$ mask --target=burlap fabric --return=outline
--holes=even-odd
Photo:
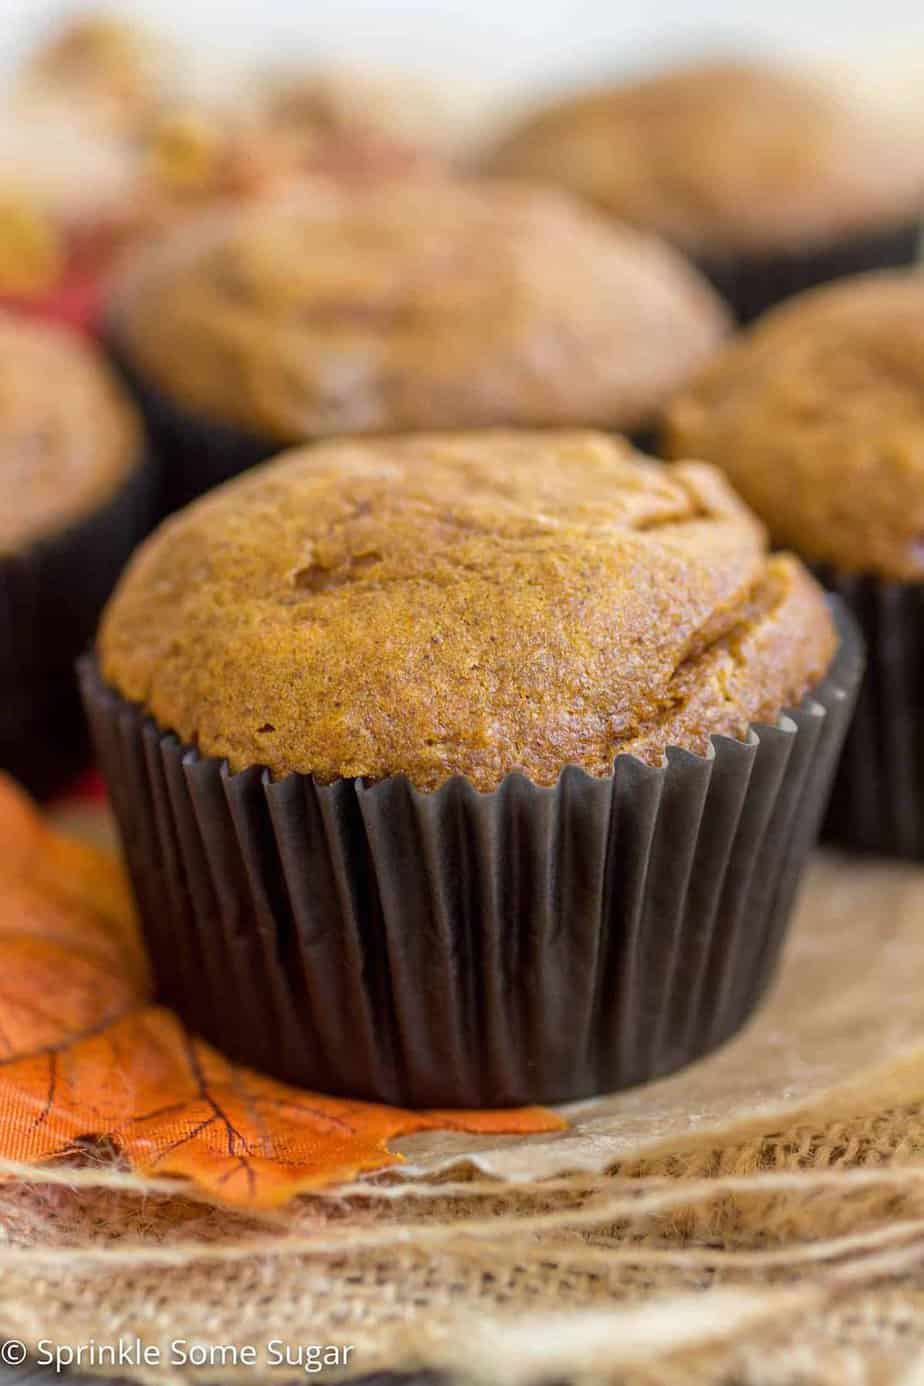
[[[784,968],[772,999],[744,1034],[704,1064],[645,1089],[574,1108],[569,1132],[523,1140],[419,1136],[403,1142],[409,1162],[398,1172],[300,1200],[282,1211],[254,1216],[217,1211],[165,1182],[144,1184],[119,1172],[101,1151],[83,1170],[43,1170],[0,1185],[0,1334],[73,1344],[138,1338],[165,1346],[178,1337],[214,1345],[352,1344],[350,1373],[442,1366],[460,1380],[736,1384],[924,1382],[924,869],[823,857],[813,868]],[[206,1366],[181,1370],[165,1362],[129,1374],[150,1381],[307,1379],[297,1368]]]

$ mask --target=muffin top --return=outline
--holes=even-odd
[[[740,62],[723,61],[680,68],[633,83],[592,90],[539,111],[493,150],[487,165],[495,172],[541,178],[566,186],[609,213],[659,233],[694,253],[709,255],[783,252],[917,218],[924,207],[924,144],[878,111],[874,112],[832,84],[805,74]]]
[[[277,777],[299,770],[325,782],[352,775],[376,779],[401,772],[426,791],[459,773],[487,791],[517,768],[539,783],[552,784],[567,763],[603,777],[623,750],[657,764],[670,744],[705,753],[711,734],[743,735],[751,720],[774,720],[827,670],[837,639],[821,591],[795,558],[766,554],[762,529],[713,469],[697,464],[662,467],[601,433],[488,431],[321,444],[294,451],[220,488],[165,523],[135,556],[103,618],[98,645],[103,677],[201,753],[226,758],[233,770],[263,764]]]
[[[723,352],[697,382],[679,396],[666,413],[665,445],[669,456],[699,456],[722,467],[779,541],[812,560],[830,563],[844,571],[868,572],[896,580],[924,580],[924,275],[908,270],[863,275],[805,294],[774,310]]]
[[[0,556],[15,552],[79,519],[108,500],[126,474],[138,462],[143,438],[137,416],[103,363],[86,343],[61,329],[0,314]]]
[[[117,342],[155,385],[184,407],[270,439],[294,442],[325,435],[510,424],[556,425],[579,421],[634,429],[708,356],[727,328],[726,314],[710,288],[673,250],[632,230],[612,227],[559,194],[517,186],[465,184],[436,178],[349,189],[321,183],[294,199],[215,218],[138,261],[116,290],[109,323]]]

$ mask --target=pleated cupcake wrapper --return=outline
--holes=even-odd
[[[42,539],[20,552],[0,558],[0,769],[11,773],[40,797],[63,783],[86,762],[89,746],[74,670],[74,660],[90,644],[102,608],[132,550],[150,529],[155,511],[159,472],[152,456],[134,468],[108,501],[61,532]]]
[[[849,608],[863,634],[868,652],[868,664],[837,771],[823,831],[824,840],[859,851],[924,860],[924,584],[884,581],[872,576],[842,574],[827,566],[815,565],[817,578]]]
[[[741,323],[748,323],[777,303],[796,294],[838,278],[867,271],[911,265],[918,259],[923,225],[915,222],[874,236],[856,237],[808,253],[757,257],[699,258],[696,263],[730,306]]]
[[[292,444],[254,434],[197,414],[174,401],[147,380],[110,328],[103,340],[111,362],[134,397],[145,418],[148,431],[163,462],[164,475],[162,514],[169,514],[250,468],[275,456]],[[653,423],[626,434],[636,447],[645,452],[654,453],[657,434]],[[305,443],[318,440],[306,438]]]
[[[673,748],[658,769],[619,755],[611,778],[596,779],[571,766],[548,788],[513,773],[492,793],[479,793],[461,776],[431,793],[418,792],[402,775],[371,784],[349,778],[324,786],[299,773],[275,782],[260,768],[232,774],[224,763],[182,745],[103,683],[95,660],[81,665],[83,693],[103,773],[108,781],[162,997],[197,1031],[235,1059],[308,1088],[407,1105],[486,1107],[570,1100],[631,1085],[678,1068],[728,1038],[750,1014],[773,973],[801,869],[815,837],[862,667],[861,646],[849,618],[836,606],[841,648],[825,682],[775,726],[756,726],[745,742],[717,736],[706,758]]]

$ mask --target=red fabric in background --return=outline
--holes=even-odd
[[[55,802],[76,801],[101,804],[105,803],[107,796],[104,783],[98,771],[94,768],[84,772],[56,796]]]
[[[0,300],[2,306],[30,317],[62,324],[92,337],[96,335],[100,322],[103,296],[101,276],[84,271],[74,271],[66,276],[53,290],[44,295],[32,297],[5,297]]]

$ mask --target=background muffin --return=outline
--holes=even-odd
[[[924,852],[924,625],[920,606],[924,567],[924,275],[896,271],[865,276],[812,292],[774,311],[730,346],[668,410],[665,437],[669,456],[701,456],[723,467],[741,494],[767,523],[776,541],[799,550],[850,601],[865,628],[872,659],[832,803],[831,830],[851,845],[918,856]]]
[[[80,123],[110,133],[135,135],[175,92],[180,82],[181,64],[176,49],[146,27],[102,10],[69,17],[61,26],[52,30],[27,57],[16,77],[19,96],[31,103],[64,108]]]
[[[132,562],[100,625],[98,674],[86,672],[87,699],[165,995],[200,1028],[260,1066],[310,1084],[411,1102],[494,1103],[572,1097],[672,1068],[738,1025],[766,979],[800,862],[810,842],[844,705],[795,734],[792,722],[742,740],[753,722],[777,723],[781,709],[822,688],[839,642],[821,592],[796,559],[767,556],[761,529],[709,467],[660,468],[603,434],[491,432],[335,443],[295,452],[220,489],[166,523]],[[150,716],[163,734],[151,792],[173,815],[187,868],[213,874],[177,895],[171,858],[153,838],[147,794],[125,771],[129,725],[142,743]],[[257,861],[279,948],[234,943],[243,968],[232,983],[197,963],[200,929],[233,929],[254,918],[243,860]],[[673,966],[708,973],[704,1014],[689,1021],[686,992],[670,1015]],[[619,962],[637,920],[646,920],[646,962],[628,996]],[[323,986],[340,1017],[360,1015],[384,1041],[377,1055],[306,992]],[[728,864],[742,852],[753,865],[753,896]],[[749,959],[722,945],[747,918]],[[690,903],[689,935],[668,959],[665,950]],[[183,822],[212,840],[208,868]],[[736,975],[718,1000],[719,978],[735,957]],[[511,1027],[512,1043],[493,1050],[495,1027]],[[269,822],[283,858],[264,853]],[[573,1022],[561,1029],[553,1018],[565,1002]],[[346,895],[334,888],[331,872],[345,871]],[[638,1020],[638,1044],[619,1038]]]
[[[99,282],[127,233],[137,181],[132,159],[118,140],[100,130],[88,129],[62,108],[9,105],[0,112],[0,302],[11,308],[92,331],[100,297]]]
[[[102,281],[123,246],[147,229],[140,224],[148,219],[141,155],[146,130],[180,91],[182,63],[176,50],[144,27],[115,15],[95,12],[69,16],[26,52],[7,83],[0,125],[0,296],[8,308],[95,332]]]
[[[458,128],[462,117],[444,84],[430,83],[418,73],[400,72],[377,73],[358,66],[321,66],[302,63],[256,75],[253,82],[256,107],[271,127],[308,143],[324,141],[325,137],[365,138],[374,144],[444,159],[457,153],[465,131]]]
[[[92,637],[100,609],[133,545],[146,533],[153,505],[151,468],[145,457],[140,421],[103,363],[75,338],[59,329],[0,317],[0,668],[0,764],[41,794],[65,780],[87,753],[72,665]]]
[[[409,141],[359,125],[326,123],[320,115],[315,123],[256,99],[233,104],[191,102],[174,106],[150,124],[139,152],[135,239],[152,239],[155,233],[170,230],[214,207],[273,200],[320,176],[358,187],[439,170],[441,161]]]
[[[743,62],[717,61],[668,71],[642,80],[593,90],[542,109],[507,136],[487,160],[488,170],[559,182],[609,214],[665,236],[696,258],[743,319],[750,319],[781,298],[835,276],[880,266],[908,263],[915,257],[924,201],[924,144],[881,110],[857,102],[844,90],[807,73]]]
[[[26,56],[12,80],[0,123],[0,296],[16,308],[94,329],[103,279],[126,248],[149,241],[217,204],[267,200],[317,174],[359,183],[401,176],[442,163],[438,104],[425,102],[425,85],[395,76],[388,82],[362,73],[315,66],[273,80],[210,52],[182,52],[137,25],[116,16],[95,13],[69,19]]]
[[[188,496],[268,455],[282,443],[339,434],[512,424],[549,426],[580,422],[630,430],[645,428],[663,401],[705,360],[727,330],[726,314],[711,290],[680,257],[652,237],[604,223],[558,194],[512,186],[417,180],[359,191],[320,184],[302,198],[220,219],[138,261],[115,294],[109,318],[109,340],[140,392],[170,467],[173,500]]]

